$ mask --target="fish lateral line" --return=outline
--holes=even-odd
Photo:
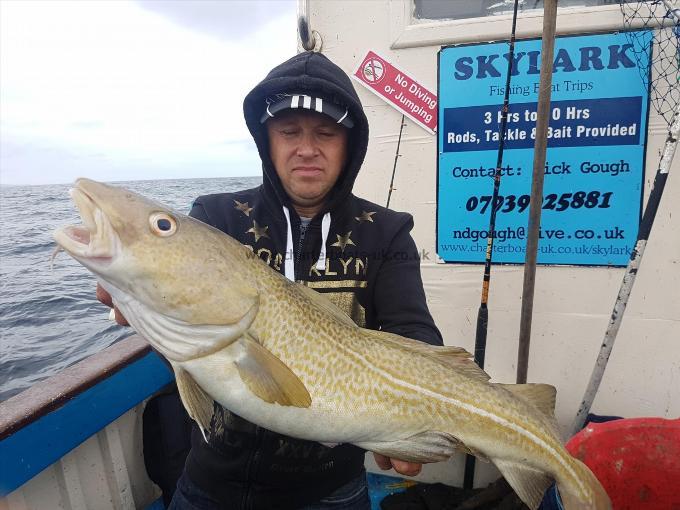
[[[452,405],[473,415],[488,419],[501,428],[515,432],[526,439],[537,447],[548,451],[551,455],[576,481],[578,486],[585,492],[584,487],[579,483],[579,479],[570,463],[544,439],[537,434],[495,413],[491,412],[471,403],[456,399],[433,390],[417,385],[396,377],[372,363],[364,356],[344,345],[338,343],[338,347],[348,355],[359,359],[360,365],[396,385],[413,391],[423,393],[437,401]]]

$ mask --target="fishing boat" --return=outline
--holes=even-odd
[[[446,255],[445,224],[439,223],[452,181],[464,189],[471,179],[488,176],[485,160],[459,168],[456,182],[442,177],[455,174],[456,165],[447,168],[437,141],[445,126],[430,129],[415,99],[445,99],[437,56],[443,47],[477,49],[510,36],[512,14],[506,1],[490,7],[484,2],[428,2],[424,0],[376,0],[361,3],[299,0],[299,9],[309,25],[309,42],[354,76],[372,129],[368,153],[354,193],[367,199],[415,215],[414,238],[421,252],[421,268],[429,307],[447,343],[474,351],[484,265],[483,250],[475,260]],[[0,404],[0,510],[71,508],[163,508],[159,490],[149,478],[144,465],[141,418],[147,400],[173,383],[173,375],[140,335],[132,335]],[[671,418],[680,417],[680,231],[674,223],[680,215],[680,180],[677,175],[668,179],[618,337],[592,409],[599,415]],[[628,251],[623,258],[602,248],[583,258],[538,261],[527,380],[551,384],[557,388],[556,417],[566,438],[585,392],[612,310],[636,233],[625,232]],[[484,368],[496,382],[515,382],[524,264],[509,261],[493,266],[487,309],[489,316]],[[627,180],[626,161],[620,158],[603,160],[594,146],[579,166],[546,164],[546,179],[560,180],[558,173],[579,173],[584,178],[596,173],[615,190],[625,189],[639,198],[628,204],[636,226],[650,193],[668,131],[668,121],[654,109],[644,109],[647,115],[637,180]],[[619,6],[596,0],[563,1],[557,15],[557,36],[564,38],[615,32],[626,28]],[[412,106],[389,100],[368,82],[380,80],[375,71],[359,76],[369,55],[383,66],[391,65],[412,89]],[[446,462],[426,465],[416,480],[463,486],[466,458],[461,454]],[[522,40],[541,37],[542,11],[529,9],[519,14],[516,36]],[[494,72],[490,61],[463,60],[450,71],[474,75]],[[490,464],[477,463],[473,484],[482,488],[500,476]],[[588,84],[569,79],[564,63],[554,82],[569,82],[588,98]],[[470,240],[473,229],[460,229],[460,246],[486,245],[486,238]],[[566,206],[562,230],[552,227],[550,236],[563,236],[574,225]],[[578,53],[587,60],[573,65],[599,67],[592,49]],[[516,87],[510,97],[514,103],[528,102]],[[369,472],[380,472],[369,454],[366,461]],[[453,133],[452,144],[465,144],[464,136]],[[470,196],[466,210],[478,206]],[[549,241],[549,231],[543,230],[542,240]],[[487,90],[490,97],[503,92]],[[607,56],[623,59],[620,52]],[[493,179],[486,179],[490,193]]]

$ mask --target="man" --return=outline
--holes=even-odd
[[[368,123],[358,97],[347,74],[320,53],[308,52],[297,55],[274,69],[244,99],[245,120],[257,146],[263,165],[263,185],[252,190],[199,197],[194,203],[190,215],[221,230],[250,247],[261,259],[290,279],[308,285],[332,300],[360,326],[392,332],[441,346],[442,339],[427,309],[415,243],[409,233],[413,225],[412,216],[386,209],[351,195],[352,187],[364,159],[368,142]],[[245,421],[216,403],[207,442],[194,426],[191,448],[170,509],[204,508],[257,509],[290,508],[369,508],[362,450],[348,443],[333,447],[286,437]],[[416,475],[420,470],[420,465],[376,455],[376,461],[383,470],[393,467],[404,475]]]

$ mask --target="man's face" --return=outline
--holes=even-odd
[[[286,110],[269,119],[266,124],[269,140],[270,156],[284,188],[300,215],[315,215],[323,204],[327,195],[336,183],[346,161],[348,132],[346,128],[336,123],[326,115],[315,112],[305,111]]]

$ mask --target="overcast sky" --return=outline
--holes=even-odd
[[[256,1],[208,0],[107,0],[77,1],[0,0],[0,184],[36,184],[72,182],[79,175],[106,181],[162,178],[260,175],[259,159],[242,117],[242,98],[273,66],[296,54],[295,2],[291,0]]]

